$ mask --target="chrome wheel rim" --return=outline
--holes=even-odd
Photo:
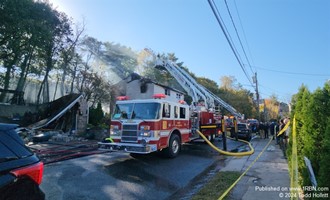
[[[172,143],[172,149],[173,153],[177,153],[179,149],[179,144],[177,140],[174,140]]]

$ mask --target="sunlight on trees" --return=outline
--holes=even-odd
[[[116,84],[128,77],[133,73],[137,73],[156,82],[184,91],[180,84],[167,71],[155,69],[153,65],[153,58],[145,51],[137,52],[126,46],[108,41],[104,42],[84,34],[85,26],[83,21],[79,26],[74,24],[65,13],[59,12],[46,2],[29,0],[0,1],[0,15],[4,22],[0,27],[0,74],[1,78],[0,87],[4,89],[0,96],[0,102],[7,102],[24,103],[24,98],[29,100],[29,103],[35,103],[39,104],[51,101],[69,93],[84,93],[91,106],[96,106],[98,102],[109,105],[115,102],[115,96],[122,93],[120,87]],[[253,95],[248,90],[244,90],[233,76],[222,76],[220,88],[215,81],[203,77],[199,77],[189,71],[189,67],[184,65],[174,53],[162,53],[161,57],[168,59],[175,63],[213,93],[219,96],[241,112],[248,116],[256,115],[253,106]],[[190,101],[189,97],[185,97],[188,103]],[[8,91],[15,91],[14,95]]]

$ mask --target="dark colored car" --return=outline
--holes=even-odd
[[[45,194],[40,190],[39,186],[42,180],[43,172],[43,164],[40,160],[24,143],[16,131],[17,125],[11,124],[0,124],[0,199],[6,199],[10,200],[15,199],[35,199],[33,200],[45,199]]]
[[[247,121],[249,129],[250,129],[252,133],[255,133],[259,131],[259,121],[255,119],[248,119]]]
[[[251,130],[248,125],[249,124],[243,123],[239,123],[237,124],[238,128],[237,126],[238,130],[238,137],[239,139],[243,139],[249,141],[251,140]]]

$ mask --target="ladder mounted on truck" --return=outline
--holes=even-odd
[[[205,105],[206,109],[215,111],[219,110],[219,106],[224,108],[236,117],[241,118],[244,116],[234,108],[219,97],[214,94],[200,84],[184,70],[175,63],[167,59],[168,60],[161,59],[159,55],[158,56],[150,49],[146,48],[145,50],[151,54],[156,60],[156,68],[162,69],[166,69],[178,82],[193,99],[193,103],[198,104],[198,102],[203,101]]]

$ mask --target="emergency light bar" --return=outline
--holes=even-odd
[[[166,95],[164,94],[154,94],[152,97],[155,99],[159,99],[166,98]]]
[[[127,96],[119,96],[115,99],[122,101],[123,100],[129,100],[129,97]]]

